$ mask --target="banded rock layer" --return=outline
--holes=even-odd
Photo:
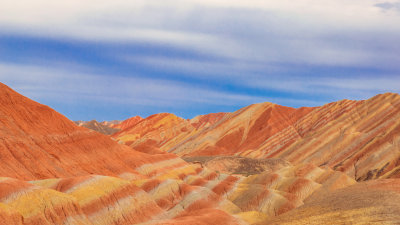
[[[0,224],[36,225],[43,224],[78,224],[101,225],[150,224],[191,224],[204,225],[225,224],[232,225],[281,223],[296,224],[306,224],[310,216],[312,222],[332,220],[336,210],[343,215],[343,223],[356,222],[351,217],[363,222],[382,221],[392,225],[396,223],[399,207],[397,201],[400,186],[397,180],[380,179],[372,182],[357,184],[356,180],[380,178],[397,176],[398,166],[396,160],[398,122],[391,118],[398,116],[398,95],[383,95],[363,102],[345,101],[326,105],[322,107],[293,109],[268,103],[253,105],[233,113],[223,113],[206,115],[187,120],[168,114],[158,114],[145,119],[136,118],[120,123],[111,123],[103,125],[120,127],[121,131],[115,134],[121,144],[102,134],[78,126],[50,108],[30,100],[1,84],[0,91]],[[194,157],[204,154],[216,154],[237,155],[229,157],[213,157],[209,160],[189,163],[172,153]],[[328,158],[323,155],[333,152],[338,144],[345,149]],[[377,122],[363,122],[364,117],[382,119]],[[339,136],[355,130],[356,137]],[[357,162],[354,168],[345,166],[355,158]],[[297,212],[298,221],[291,220],[291,212]],[[372,205],[373,198],[380,198],[378,207]],[[349,118],[348,113],[356,109],[357,114]],[[379,169],[376,173],[364,170],[366,168]],[[301,150],[302,154],[292,150],[295,145]],[[346,149],[347,141],[352,143],[353,148]],[[393,163],[380,168],[384,161]],[[382,108],[381,101],[391,103]],[[346,204],[346,200],[354,200],[354,204]],[[381,134],[369,140],[371,134]],[[238,156],[250,156],[258,160]],[[337,129],[346,129],[337,134]],[[329,207],[330,202],[334,202],[334,207]],[[342,163],[336,166],[336,160]],[[387,220],[381,215],[388,215]]]
[[[342,173],[309,165],[295,166],[287,166],[276,171],[254,175],[247,177],[236,175],[219,174],[210,170],[189,164],[177,165],[167,170],[159,171],[153,169],[158,164],[149,164],[152,168],[144,169],[142,178],[125,176],[115,177],[92,175],[78,177],[45,179],[26,182],[10,178],[0,178],[0,205],[7,210],[0,211],[0,216],[19,222],[14,224],[136,224],[140,223],[153,224],[245,224],[252,224],[282,214],[302,205],[310,196],[317,195],[354,184],[353,180]]]
[[[249,106],[232,113],[226,113],[206,126],[199,125],[199,119],[185,120],[172,115],[167,116],[160,114],[145,119],[135,126],[117,133],[113,137],[124,142],[134,148],[156,148],[162,151],[173,153],[183,157],[198,156],[231,155],[262,159],[269,158],[278,158],[289,161],[293,164],[310,163],[320,166],[327,166],[335,170],[344,172],[357,180],[368,180],[381,177],[385,178],[398,177],[400,172],[400,95],[388,93],[379,95],[367,100],[359,101],[344,100],[319,107],[294,109],[270,103],[262,103]]]
[[[224,224],[241,224],[242,220],[237,218],[226,212],[217,208],[220,199],[210,191],[207,192],[214,203],[210,206],[204,203],[192,210],[182,213],[179,207],[172,213],[168,213],[169,208],[165,208],[135,183],[152,179],[179,179],[189,173],[196,174],[196,168],[181,159],[173,154],[155,154],[151,155],[136,151],[124,145],[120,145],[106,136],[76,125],[71,121],[48,107],[35,102],[15,92],[5,85],[0,84],[0,158],[1,162],[0,171],[0,199],[0,216],[2,223],[13,224],[133,224],[158,220],[177,224],[192,221],[198,224],[210,224],[214,220],[208,216],[212,215]],[[184,204],[189,205],[197,201],[188,199]],[[189,185],[187,194],[192,192],[193,187]],[[193,218],[185,216],[191,214]]]
[[[321,179],[334,171],[309,165],[301,166],[293,166],[288,163],[281,167],[272,169],[268,172],[254,175],[249,177],[219,173],[196,164],[190,164],[173,154],[162,152],[149,154],[136,151],[125,145],[121,145],[106,136],[76,125],[55,111],[20,95],[6,86],[1,84],[0,93],[0,119],[1,127],[0,154],[1,158],[0,177],[0,216],[6,224],[135,224],[139,223],[160,224],[251,224],[285,212],[300,206],[308,196],[321,190],[332,188],[327,183],[336,183],[340,186],[347,186],[355,182],[343,174],[344,179]],[[196,122],[185,121],[168,114],[157,116],[154,121],[166,119],[145,132],[165,130],[165,137],[175,138],[167,126],[181,123],[185,125],[205,129],[212,126],[226,114],[197,117]],[[181,132],[196,132],[196,130],[185,130],[183,125]]]

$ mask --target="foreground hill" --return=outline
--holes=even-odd
[[[297,109],[269,103],[254,104],[234,112],[221,115],[206,126],[202,126],[201,120],[185,120],[172,115],[158,114],[145,119],[136,125],[112,135],[117,139],[134,148],[144,146],[154,148],[186,157],[193,156],[233,155],[255,158],[281,158],[294,164],[311,163],[321,166],[326,165],[333,169],[344,172],[358,180],[367,180],[382,177],[391,178],[400,177],[400,95],[388,93],[379,95],[367,100],[359,101],[344,100],[332,103],[319,107]]]

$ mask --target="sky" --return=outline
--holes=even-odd
[[[145,117],[159,112],[169,112],[185,118],[191,118],[197,115],[215,112],[231,112],[253,103],[270,102],[292,107],[317,106],[343,99],[366,99],[380,93],[391,92],[400,93],[400,0],[394,0],[274,0],[106,0],[20,0],[16,1],[0,0],[0,81],[33,100],[49,106],[73,120],[105,120],[124,119],[137,115]]]

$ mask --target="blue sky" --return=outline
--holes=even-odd
[[[152,0],[115,1],[95,0],[78,1],[26,0],[16,1],[0,0],[0,81],[29,97],[55,109],[73,120],[105,120],[122,119],[137,115],[146,116],[161,112],[170,112],[186,118],[211,112],[232,111],[253,103],[268,101],[292,107],[315,106],[342,99],[367,99],[379,93],[400,91],[400,1],[356,0],[295,0],[272,1],[268,0]]]

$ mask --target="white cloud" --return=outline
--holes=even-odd
[[[33,35],[58,38],[70,38],[79,40],[124,43],[134,42],[153,43],[178,47],[237,60],[264,62],[291,62],[346,66],[351,65],[367,65],[381,58],[391,58],[394,53],[397,57],[387,64],[398,59],[398,50],[379,50],[371,51],[372,40],[356,49],[353,45],[362,42],[369,34],[376,34],[375,38],[387,43],[388,47],[395,44],[389,37],[400,37],[400,15],[384,13],[376,6],[377,0],[332,0],[328,1],[314,0],[284,0],[280,1],[264,0],[165,0],[161,1],[153,0],[116,1],[94,0],[81,1],[77,0],[62,1],[40,0],[33,1],[27,0],[12,1],[0,0],[0,27],[3,32],[13,32],[23,35]],[[341,44],[332,44],[331,35],[341,40]],[[340,36],[347,33],[347,38]]]

